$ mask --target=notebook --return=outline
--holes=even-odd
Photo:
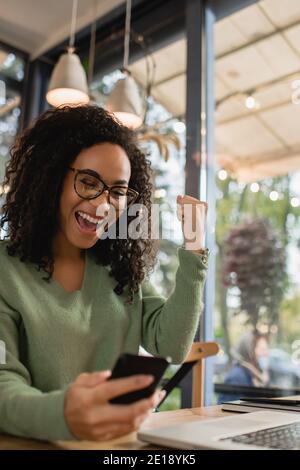
[[[227,402],[223,402],[221,406],[222,410],[227,411],[244,413],[265,410],[275,410],[293,412],[300,412],[300,405],[290,405],[284,404],[284,400],[282,401],[279,399],[275,400],[271,403],[260,403],[253,401],[254,402],[249,401],[245,401],[241,400],[231,401]]]

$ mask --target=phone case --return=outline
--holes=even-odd
[[[123,354],[118,360],[112,372],[112,374],[109,380],[143,374],[144,375],[153,375],[155,378],[153,382],[146,388],[125,394],[110,400],[110,403],[117,404],[129,404],[142,399],[150,397],[153,394],[170,362],[168,359],[161,357],[143,356],[128,354]]]

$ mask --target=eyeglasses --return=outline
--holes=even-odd
[[[118,210],[123,210],[134,202],[138,198],[139,194],[138,192],[126,186],[117,185],[109,186],[102,181],[97,173],[92,170],[87,169],[81,170],[71,167],[67,167],[75,173],[74,178],[74,189],[76,193],[80,198],[90,200],[95,199],[101,195],[104,191],[108,191],[108,202]]]

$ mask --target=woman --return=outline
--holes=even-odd
[[[264,387],[268,385],[269,380],[269,376],[266,369],[269,352],[268,341],[268,337],[256,331],[249,331],[242,336],[236,348],[233,352],[234,365],[228,372],[224,381],[225,384],[235,385],[237,388],[237,394],[225,394],[220,396],[219,401],[221,403],[225,401],[231,401],[239,399],[241,394],[239,390],[238,386],[255,387]]]
[[[0,243],[1,280],[0,287],[0,339],[6,344],[6,364],[0,366],[0,430],[11,434],[42,439],[111,439],[136,429],[159,400],[159,394],[127,406],[109,404],[110,399],[126,392],[143,388],[152,382],[152,377],[142,375],[126,379],[107,381],[112,367],[122,352],[137,353],[141,344],[152,355],[171,356],[174,363],[183,361],[192,343],[202,307],[201,300],[208,255],[200,242],[190,250],[178,248],[179,265],[174,291],[167,300],[157,295],[146,278],[154,262],[153,240],[133,237],[104,237],[108,230],[119,222],[133,202],[142,204],[150,215],[151,191],[149,163],[135,145],[132,133],[101,108],[94,106],[69,107],[65,106],[45,113],[18,138],[12,150],[4,184],[10,187],[3,209],[2,227],[8,227],[8,239]],[[201,201],[186,196],[177,198],[179,207],[191,204],[202,219],[206,208]],[[114,219],[108,218],[113,207]],[[203,222],[200,237],[203,241]]]

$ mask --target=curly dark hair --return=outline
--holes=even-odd
[[[10,152],[11,157],[6,167],[4,185],[8,185],[9,189],[2,210],[3,216],[0,224],[1,228],[8,227],[6,238],[9,238],[7,249],[9,255],[18,257],[23,262],[32,262],[49,275],[43,278],[49,281],[53,275],[54,264],[52,242],[58,228],[58,211],[63,182],[68,168],[82,150],[95,144],[107,142],[119,145],[124,149],[130,161],[131,169],[130,187],[140,193],[136,202],[146,206],[150,215],[152,190],[150,162],[136,145],[134,133],[123,125],[103,108],[93,105],[84,105],[79,107],[64,106],[46,111],[32,125],[18,136]],[[150,237],[143,239],[126,239],[116,238],[99,239],[95,245],[89,249],[97,263],[110,266],[110,274],[117,282],[115,291],[119,296],[127,285],[128,291],[127,302],[132,302],[134,294],[155,263],[156,253],[155,245]]]

